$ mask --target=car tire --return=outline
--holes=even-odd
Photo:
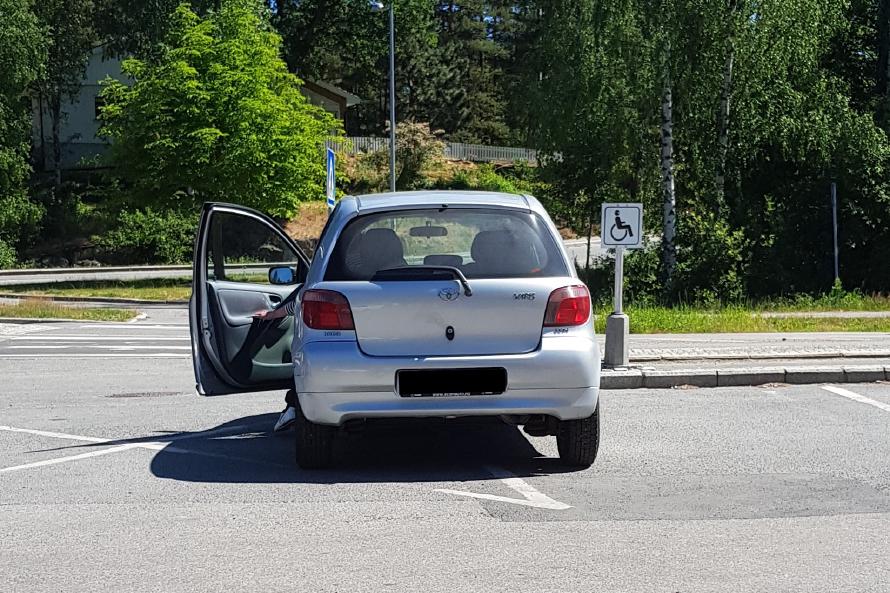
[[[296,464],[303,469],[324,469],[332,466],[334,440],[336,432],[336,427],[314,423],[306,419],[299,406],[296,406]]]
[[[600,436],[600,420],[599,403],[597,403],[594,413],[587,418],[560,421],[557,434],[557,444],[560,460],[567,465],[574,467],[587,468],[593,464],[598,452]]]

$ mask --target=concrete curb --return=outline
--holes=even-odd
[[[870,382],[890,380],[890,365],[858,365],[850,366],[774,367],[718,369],[650,370],[631,369],[614,371],[602,370],[600,388],[610,390],[644,388],[660,389],[684,386],[705,387],[751,386],[773,383],[805,384]]]
[[[730,361],[743,360],[801,359],[807,360],[811,359],[864,358],[890,358],[890,350],[839,350],[835,351],[801,352],[726,353],[678,354],[665,354],[661,355],[649,354],[630,356],[629,361],[638,363],[666,361],[671,362],[691,360],[726,360]]]
[[[72,302],[106,304],[126,304],[149,305],[179,305],[184,306],[188,304],[188,301],[180,300],[159,300],[137,299],[109,297],[84,297],[52,295],[31,295],[19,293],[6,293],[0,292],[0,298],[24,300],[37,300],[49,302]]]

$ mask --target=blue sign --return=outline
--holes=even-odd
[[[332,149],[328,148],[327,150],[326,167],[326,183],[325,187],[326,193],[326,199],[328,208],[332,210],[335,206],[336,202],[335,197],[335,164],[336,160],[335,153]]]

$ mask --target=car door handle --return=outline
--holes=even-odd
[[[281,296],[275,295],[268,295],[269,301],[273,304],[279,304],[282,300]]]

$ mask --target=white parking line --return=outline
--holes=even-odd
[[[200,456],[265,465],[284,467],[283,464],[261,459],[253,459],[205,451],[190,450],[170,445],[170,443],[177,441],[228,434],[244,434],[249,427],[245,425],[234,425],[234,426],[176,435],[165,437],[160,441],[150,441],[134,443],[127,443],[102,449],[15,466],[0,469],[0,473],[29,469],[79,460],[131,449],[146,449],[158,452],[199,455]],[[130,439],[107,439],[40,430],[19,428],[8,426],[0,426],[0,431],[23,433],[40,436],[101,444],[128,440]]]
[[[890,412],[890,404],[888,404],[874,400],[856,393],[849,390],[831,385],[825,385],[820,387],[825,390],[849,399],[862,403],[873,406],[884,411]]]
[[[120,451],[136,448],[140,446],[135,444],[127,444],[78,454],[74,455],[56,458],[10,467],[0,468],[0,473],[3,473],[52,465],[82,459],[96,457]]]
[[[144,350],[152,349],[155,350],[191,350],[191,346],[152,345],[125,345],[107,344],[103,345],[97,344],[69,344],[67,345],[19,345],[6,347],[7,350],[21,350],[32,349],[36,350],[47,349],[67,349],[76,348],[95,349],[113,351],[121,351]]]
[[[166,330],[178,330],[187,333],[189,329],[187,325],[179,324],[156,324],[152,325],[134,324],[133,325],[127,324],[118,325],[114,324],[85,324],[80,326],[80,329],[106,329],[145,330],[149,329]]]
[[[9,338],[10,341],[50,341],[55,343],[64,342],[85,342],[124,341],[157,341],[161,342],[176,341],[189,341],[188,336],[179,337],[163,336],[104,336],[98,335],[92,336],[88,335],[74,336],[36,336],[29,335],[25,336],[14,336]]]
[[[65,354],[55,353],[8,354],[0,353],[0,359],[4,359],[27,358],[31,359],[38,358],[52,358],[57,360],[62,356],[67,359],[76,358],[177,358],[184,358],[189,355],[181,352],[179,353],[168,352],[160,353],[121,353],[117,352],[97,353],[63,353]]]
[[[486,466],[486,471],[506,485],[523,496],[522,499],[494,495],[447,489],[435,489],[435,491],[450,494],[526,506],[551,510],[564,510],[572,508],[571,506],[553,499],[542,493],[520,478],[505,469]]]

